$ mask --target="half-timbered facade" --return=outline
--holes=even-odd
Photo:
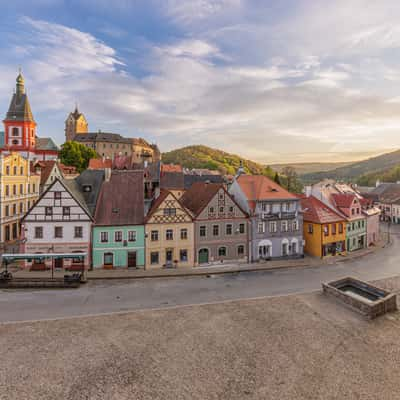
[[[74,180],[68,181],[56,179],[40,197],[33,207],[29,210],[22,220],[22,238],[21,253],[86,253],[84,264],[85,268],[90,265],[90,244],[92,217],[76,181]],[[56,268],[82,269],[81,261],[70,261],[56,260]],[[36,269],[49,267],[49,265],[42,265]],[[35,267],[35,265],[28,265],[28,267]]]
[[[177,267],[194,266],[194,227],[192,215],[182,204],[172,192],[162,190],[159,196],[154,202],[146,218],[146,223],[145,227],[146,235],[146,268]]]
[[[248,261],[248,219],[246,214],[234,200],[225,188],[223,184],[214,183],[196,182],[190,189],[186,191],[181,199],[182,204],[193,213],[194,217],[195,243],[195,264],[202,265],[212,263],[220,263],[226,261]]]

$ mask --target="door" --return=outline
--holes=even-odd
[[[209,261],[209,250],[204,248],[199,250],[199,264],[208,263]]]
[[[169,265],[173,263],[173,250],[169,249],[167,250],[166,251],[166,264]]]
[[[110,268],[114,267],[113,266],[113,253],[105,253],[104,256],[104,266]]]
[[[54,259],[54,268],[57,268],[62,269],[63,267],[63,259],[61,258],[58,258]]]
[[[137,255],[136,251],[132,251],[134,252],[128,252],[128,268],[136,268],[137,266]]]

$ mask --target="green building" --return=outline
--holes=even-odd
[[[346,250],[350,252],[361,249],[367,247],[367,222],[366,218],[359,218],[361,219],[352,220],[347,222],[346,231]]]
[[[95,223],[92,230],[92,259],[94,268],[144,268],[145,262],[145,241],[144,218],[144,192],[143,171],[135,170],[112,171],[109,181],[103,183],[96,209],[95,218]]]

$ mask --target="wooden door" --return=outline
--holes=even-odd
[[[136,268],[137,266],[137,255],[136,251],[131,251],[133,252],[128,252],[128,268]]]

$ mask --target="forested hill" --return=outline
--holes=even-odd
[[[400,150],[388,153],[361,161],[342,167],[334,169],[329,171],[304,174],[301,178],[303,182],[308,183],[318,182],[319,181],[327,178],[339,180],[345,180],[357,182],[361,176],[368,174],[378,174],[400,165]]]
[[[168,152],[162,154],[162,159],[165,164],[179,164],[187,168],[205,168],[213,170],[218,170],[223,174],[227,174],[234,175],[239,167],[242,160],[246,173],[254,174],[262,174],[271,177],[273,177],[275,173],[271,168],[252,161],[243,159],[237,155],[229,153],[216,149],[201,145],[195,145],[178,149]]]

